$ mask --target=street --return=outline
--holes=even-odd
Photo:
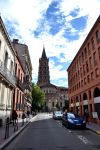
[[[42,113],[44,114],[38,114],[36,119],[34,120],[36,121],[31,122],[28,127],[23,130],[5,149],[3,150],[100,150],[100,135],[98,135],[87,129],[83,130],[70,129],[70,130],[63,126],[62,125],[61,121],[56,120],[52,119],[52,115],[50,114]]]

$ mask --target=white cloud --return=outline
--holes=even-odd
[[[50,27],[49,23],[46,20],[44,26],[41,25],[41,28],[43,28],[43,32],[40,34],[38,38],[36,38],[32,32],[35,31],[40,24],[41,20],[44,19],[44,15],[53,0],[10,0],[6,1],[6,3],[2,0],[0,3],[1,15],[5,23],[7,19],[11,21],[14,28],[16,28],[16,34],[11,38],[17,38],[16,36],[21,37],[19,41],[19,42],[23,42],[28,45],[31,59],[33,68],[33,81],[36,80],[36,76],[38,75],[38,65],[39,59],[41,56],[43,48],[43,44],[44,42],[45,46],[47,57],[55,56],[59,58],[60,58],[60,53],[65,53],[64,57],[66,58],[61,58],[61,62],[66,62],[70,60],[72,60],[82,44],[86,36],[89,32],[91,28],[96,20],[100,12],[100,1],[98,0],[79,0],[64,0],[60,1],[59,5],[60,13],[65,16],[65,24],[62,28],[56,35],[52,35],[49,33]],[[74,11],[75,9],[79,9],[79,11],[76,16],[77,18],[83,16],[88,16],[87,24],[85,29],[81,31],[78,32],[79,38],[78,40],[69,41],[68,39],[63,37],[63,34],[65,30],[65,28],[70,28],[71,32],[75,35],[77,33],[76,29],[72,28],[71,24],[68,22],[74,18],[70,15],[70,12]],[[60,78],[66,78],[67,80],[67,74],[66,70],[64,71],[60,71],[61,67],[59,64],[55,68],[55,64],[52,62],[50,62],[50,72],[51,78],[53,81]],[[61,82],[66,85],[68,83],[63,83],[63,80],[58,80],[58,83],[60,86]],[[9,27],[10,29],[10,24]]]

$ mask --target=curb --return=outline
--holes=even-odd
[[[26,124],[17,131],[11,136],[2,144],[0,146],[0,150],[3,150],[9,143],[15,139],[18,134],[19,136],[19,133],[23,131],[25,127],[27,127],[33,120],[34,122],[34,118],[35,119],[37,115],[35,116]]]
[[[100,135],[100,131],[97,131],[92,129],[88,127],[85,127],[88,129],[99,135]]]

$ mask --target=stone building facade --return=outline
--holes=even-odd
[[[15,62],[15,72],[16,82],[16,86],[14,90],[13,97],[13,105],[12,109],[17,111],[18,117],[21,117],[24,109],[25,100],[24,99],[24,88],[25,90],[24,84],[24,80],[25,72],[23,66],[22,66],[19,58],[18,55],[16,55]],[[16,53],[17,54],[17,50]]]
[[[45,49],[43,46],[43,50],[41,58],[39,60],[39,64],[38,79],[37,85],[39,85],[39,86],[45,94],[45,110],[51,111],[58,110],[62,110],[65,105],[65,103],[68,99],[67,92],[67,88],[63,87],[59,87],[55,85],[50,83],[49,65],[49,60],[46,55]]]
[[[13,46],[16,51],[21,65],[23,69],[24,75],[21,76],[25,76],[24,77],[24,80],[23,77],[22,78],[22,83],[24,83],[24,100],[25,104],[24,106],[26,113],[28,110],[31,111],[31,107],[32,99],[31,95],[32,87],[32,66],[30,57],[28,47],[27,45],[20,43],[19,43],[18,39],[13,39],[13,43],[12,41]],[[21,72],[20,74],[21,75]]]
[[[80,114],[80,115],[84,115],[85,111],[88,110],[90,117],[90,119],[94,121],[94,120],[99,122],[100,120],[100,15],[92,28],[89,33],[81,47],[75,57],[67,70],[68,72],[68,81],[69,91],[68,89],[69,106],[70,110],[72,110]]]
[[[14,74],[15,76],[15,58],[16,54],[11,42],[8,34],[2,19],[0,15],[0,125],[2,125],[9,116],[10,119],[12,111],[13,95],[14,89],[16,85],[16,80]]]

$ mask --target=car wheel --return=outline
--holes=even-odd
[[[70,127],[70,126],[68,122],[67,122],[66,126],[68,130]]]
[[[86,126],[83,126],[83,129],[86,129]]]
[[[64,126],[64,122],[62,120],[62,126]]]

